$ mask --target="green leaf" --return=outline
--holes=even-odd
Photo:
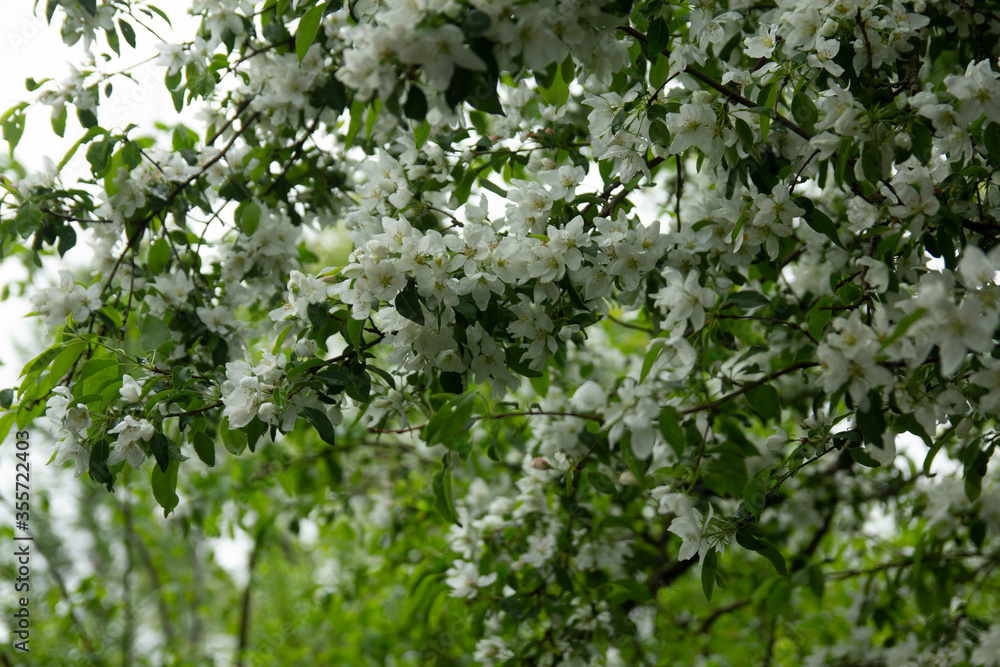
[[[994,164],[1000,165],[1000,123],[992,122],[983,129],[983,143],[986,148],[991,159]]]
[[[856,414],[857,427],[866,443],[881,448],[883,447],[882,436],[887,426],[882,407],[882,398],[879,390],[873,388],[868,391],[868,405],[866,410],[859,409]]]
[[[876,468],[881,467],[881,463],[871,456],[871,454],[862,448],[853,447],[848,450],[853,460],[860,465],[871,468]]]
[[[240,228],[247,237],[252,236],[258,226],[261,214],[261,210],[260,206],[252,201],[244,201],[238,207],[236,213],[236,218]]]
[[[13,402],[14,389],[8,388],[6,389],[0,390],[0,408],[6,410],[10,408]]]
[[[129,170],[133,169],[139,165],[141,161],[141,148],[137,141],[127,141],[122,148],[122,161]]]
[[[22,238],[26,238],[32,234],[40,228],[43,216],[41,209],[35,203],[29,202],[19,208],[14,220],[15,227]]]
[[[797,123],[806,129],[811,131],[812,127],[818,118],[818,110],[812,99],[807,95],[800,92],[793,97],[791,108],[792,114]]]
[[[755,142],[753,132],[749,124],[740,118],[734,116],[733,121],[733,126],[738,138],[746,149],[752,148]]]
[[[164,510],[164,517],[167,517],[175,508],[179,501],[176,491],[178,465],[178,461],[172,461],[164,472],[158,465],[154,467],[151,474],[151,484],[154,497]]]
[[[458,523],[458,516],[454,506],[451,482],[451,471],[447,469],[436,473],[433,479],[432,485],[435,501],[435,506],[439,513],[450,523]]]
[[[18,144],[24,132],[26,117],[24,113],[15,107],[15,111],[8,111],[4,116],[0,126],[2,129],[2,137],[9,145],[9,151],[11,155]]]
[[[701,578],[703,591],[708,601],[711,600],[715,584],[718,565],[718,556],[715,549],[709,549],[702,559],[702,567]]]
[[[669,42],[670,34],[670,30],[666,21],[658,17],[650,21],[646,36],[650,54],[659,54],[666,48]]]
[[[395,308],[400,315],[420,325],[425,325],[425,319],[419,296],[414,285],[411,283],[398,293],[394,301]]]
[[[464,31],[470,35],[483,35],[488,31],[492,23],[490,15],[478,9],[471,9],[465,15],[462,23]]]
[[[220,427],[219,432],[225,447],[232,455],[239,456],[246,449],[247,445],[246,433],[240,430],[230,429],[228,417],[223,417]]]
[[[739,527],[736,534],[737,542],[746,549],[759,553],[770,560],[776,571],[783,576],[787,576],[787,567],[783,557],[778,549],[763,537],[763,531],[755,524],[746,524]]]
[[[496,81],[491,78],[480,76],[475,79],[475,83],[470,94],[464,99],[474,108],[495,115],[505,116],[496,88]]]
[[[256,445],[261,436],[266,432],[268,425],[256,416],[245,426],[247,437],[247,445],[251,452],[255,452]]]
[[[767,483],[764,479],[758,478],[754,478],[745,487],[743,493],[743,500],[745,509],[756,517],[760,517],[766,503]]]
[[[587,479],[591,486],[597,491],[604,494],[613,494],[617,492],[617,488],[614,482],[604,474],[594,471],[590,471],[586,473]]]
[[[750,310],[754,308],[771,305],[771,301],[765,296],[759,292],[751,290],[743,290],[735,293],[729,296],[725,303],[734,305],[744,310]]]
[[[884,349],[892,344],[906,333],[906,331],[926,313],[926,308],[921,308],[916,309],[898,322],[891,335],[882,342],[881,348]]]
[[[193,436],[192,440],[195,451],[200,460],[210,467],[215,466],[216,452],[215,443],[212,438],[197,430]]]
[[[88,473],[93,480],[106,486],[108,490],[113,489],[114,479],[107,464],[107,460],[110,452],[109,442],[107,438],[103,438],[94,444],[91,450],[88,466]],[[154,467],[154,471],[160,470],[158,467]]]
[[[839,238],[837,228],[833,221],[825,214],[816,208],[812,213],[806,216],[806,222],[812,229],[828,237],[839,247],[845,248]]]
[[[349,317],[346,321],[343,327],[344,336],[350,345],[357,350],[363,346],[364,342],[363,333],[364,321]]]
[[[143,320],[140,326],[140,345],[145,352],[152,352],[168,341],[172,340],[172,332],[162,320],[151,315],[147,315]]]
[[[134,30],[130,24],[122,19],[118,19],[119,28],[123,36],[130,47],[135,48],[136,46],[136,38]]]
[[[829,309],[832,304],[832,299],[828,297],[824,297],[808,314],[808,327],[810,335],[814,338],[818,340],[823,337],[826,327],[830,322],[832,318],[832,310]]]
[[[335,430],[326,413],[320,409],[312,408],[304,408],[304,412],[307,419],[314,427],[324,442],[331,445],[336,445],[336,437]]]
[[[748,400],[751,406],[763,421],[774,420],[780,420],[781,412],[780,398],[775,388],[767,384],[750,389],[746,394]]]
[[[295,37],[295,45],[296,53],[300,62],[302,61],[317,36],[320,24],[325,11],[326,6],[325,2],[308,10],[299,22]]]
[[[54,110],[51,116],[51,125],[54,132],[57,136],[62,137],[64,136],[67,117],[67,107],[64,105]]]
[[[154,433],[149,442],[151,451],[157,463],[161,470],[166,471],[169,464],[169,443],[165,435],[158,431]]]
[[[684,432],[680,425],[680,414],[673,406],[666,406],[661,409],[658,422],[660,431],[666,441],[674,450],[679,458],[682,454],[687,444]]]
[[[650,371],[663,350],[665,343],[664,339],[654,339],[649,346],[644,356],[640,374],[640,383],[644,381]]]
[[[424,120],[427,114],[428,109],[428,105],[426,97],[422,90],[416,86],[411,86],[409,90],[403,110],[406,117],[415,120],[419,122]]]
[[[101,177],[107,169],[113,146],[113,142],[106,139],[101,139],[100,141],[92,142],[88,147],[86,154],[86,158],[91,167],[92,174],[96,177]]]
[[[660,89],[666,82],[669,76],[669,71],[670,65],[669,58],[660,52],[656,55],[650,54],[651,63],[648,72],[650,86],[655,90]]]
[[[668,147],[672,140],[671,134],[665,124],[661,120],[657,120],[650,123],[649,132],[650,141],[654,144],[664,148]]]
[[[470,389],[469,391],[451,398],[431,417],[423,430],[423,437],[429,446],[441,443],[451,448],[455,436],[465,430],[474,409],[477,393],[475,389]]]
[[[147,262],[150,272],[155,275],[161,273],[168,265],[170,258],[170,250],[168,241],[165,238],[161,237],[152,243],[149,249]]]
[[[550,86],[546,87],[539,87],[539,92],[546,103],[557,108],[564,106],[569,96],[569,82],[564,80],[562,74],[562,67],[557,67]]]

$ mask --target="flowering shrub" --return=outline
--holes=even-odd
[[[749,664],[999,664],[1000,479],[991,464],[1000,409],[1000,245],[1000,6],[993,1],[820,1],[500,0],[195,2],[200,30],[189,42],[158,45],[165,84],[177,108],[207,104],[207,128],[111,128],[101,125],[102,90],[124,74],[94,55],[153,39],[166,14],[146,2],[48,2],[47,14],[91,59],[69,82],[29,82],[37,101],[3,115],[3,136],[14,150],[29,112],[48,105],[54,132],[63,136],[73,107],[82,136],[56,170],[5,183],[0,251],[38,263],[85,240],[92,248],[94,270],[61,278],[31,296],[50,343],[4,394],[0,433],[47,414],[59,439],[58,457],[109,490],[145,485],[126,471],[144,470],[157,503],[195,525],[218,524],[220,506],[236,504],[237,526],[250,514],[317,521],[322,536],[359,525],[357,569],[379,560],[385,589],[402,585],[412,621],[433,625],[458,609],[465,621],[448,646],[408,635],[367,655],[423,664]],[[286,497],[248,507],[203,481],[236,463],[261,464],[253,482],[279,482]],[[85,155],[90,174],[70,180],[62,172],[76,152]],[[328,466],[329,477],[288,473],[294,463]],[[329,249],[336,230],[347,230],[349,256]],[[360,661],[325,647],[325,660]],[[177,638],[162,653],[184,655]]]

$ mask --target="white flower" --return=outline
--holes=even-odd
[[[89,428],[92,424],[92,419],[89,410],[86,406],[74,406],[67,409],[63,424],[66,430],[75,434]]]
[[[474,597],[480,588],[491,585],[497,578],[497,573],[493,572],[486,575],[479,576],[476,564],[457,559],[447,572],[446,584],[452,589],[450,597],[465,598]]]
[[[776,45],[778,25],[761,25],[758,36],[752,37],[748,37],[744,39],[745,48],[744,51],[747,56],[751,58],[770,58]]]
[[[693,508],[688,512],[674,519],[667,530],[682,538],[682,545],[678,554],[678,560],[688,560],[700,552],[707,543],[703,539],[703,531],[712,517],[713,509],[710,505],[710,512],[707,520],[703,520],[703,516],[699,510]]]
[[[592,380],[588,380],[578,387],[573,396],[571,402],[572,406],[577,410],[581,412],[590,413],[597,411],[607,405],[607,398],[605,392],[598,383]]]
[[[107,463],[110,467],[126,459],[134,468],[138,469],[146,458],[146,454],[138,444],[139,440],[148,441],[154,435],[154,426],[145,419],[136,419],[130,415],[126,415],[118,425],[107,432],[111,434],[117,434],[118,438],[115,443],[115,447],[108,457]]]
[[[127,403],[137,403],[140,399],[142,391],[141,387],[138,384],[128,373],[123,376],[123,384],[120,390],[121,398]]]
[[[783,450],[785,446],[790,440],[788,434],[781,428],[776,428],[775,433],[768,437],[765,442],[765,446],[770,450],[775,452],[779,452]]]
[[[440,90],[447,90],[456,64],[466,69],[480,71],[486,69],[486,64],[464,44],[464,34],[458,26],[451,24],[447,24],[420,32],[418,39],[400,50],[399,55],[401,61],[423,65],[424,72],[434,86]]]

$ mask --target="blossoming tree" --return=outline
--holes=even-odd
[[[149,490],[170,522],[145,521],[147,535],[242,529],[284,545],[306,520],[319,527],[313,543],[296,546],[300,577],[273,578],[288,550],[269,553],[274,616],[243,616],[238,629],[206,619],[211,632],[239,634],[236,661],[251,661],[276,622],[304,638],[273,657],[332,663],[626,665],[649,664],[997,664],[1000,659],[1000,483],[992,462],[1000,404],[1000,63],[1000,2],[963,0],[814,0],[665,2],[661,0],[234,0],[193,3],[201,26],[188,42],[159,44],[164,83],[178,112],[197,103],[211,109],[205,128],[102,125],[119,54],[155,36],[169,15],[144,0],[50,0],[40,10],[91,58],[68,82],[28,81],[35,100],[3,114],[3,136],[13,153],[28,118],[47,105],[54,133],[80,138],[54,171],[4,181],[0,252],[35,266],[85,240],[93,252],[92,271],[62,274],[30,297],[49,338],[16,387],[1,392],[0,435],[47,415],[59,440],[56,465],[72,461],[88,483],[141,501]],[[150,664],[212,657],[163,623]],[[307,575],[333,564],[343,580],[325,589]],[[178,623],[184,600],[162,598],[161,617]],[[72,180],[62,173],[75,155],[84,156],[90,172]],[[99,657],[97,642],[80,640],[73,651]],[[350,251],[335,252],[336,229],[349,234]],[[291,599],[327,601],[292,614]]]

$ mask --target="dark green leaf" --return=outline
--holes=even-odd
[[[477,9],[471,9],[465,15],[463,21],[463,27],[466,33],[473,36],[485,34],[489,29],[492,22],[490,16],[486,13]]]
[[[154,433],[149,442],[151,451],[157,464],[161,470],[166,471],[169,464],[169,443],[165,435],[158,431]]]
[[[615,483],[605,475],[599,472],[593,471],[586,472],[587,479],[592,487],[597,491],[604,494],[614,494],[617,490]]]
[[[208,436],[200,431],[196,431],[193,436],[193,445],[196,453],[200,460],[210,467],[215,466],[215,442]]]
[[[133,169],[141,163],[141,150],[139,144],[134,141],[127,141],[122,149],[122,159],[125,165],[129,170]]]
[[[394,304],[398,313],[404,317],[420,325],[424,325],[425,321],[420,299],[415,288],[412,284],[408,284],[406,288],[399,292],[395,298]]]
[[[130,47],[135,48],[136,46],[136,38],[134,30],[128,22],[120,18],[118,21],[119,28],[123,36]]]
[[[255,416],[245,427],[247,435],[247,445],[251,452],[255,452],[256,445],[259,439],[267,429],[268,425],[259,418]]]
[[[661,409],[658,422],[660,431],[666,441],[674,450],[678,457],[682,455],[687,443],[684,432],[680,425],[680,414],[674,407],[666,406]]]
[[[451,447],[455,436],[465,430],[474,409],[477,391],[473,389],[462,394],[452,397],[431,417],[423,430],[423,437],[428,445],[442,444]]]
[[[739,291],[729,296],[726,303],[735,305],[744,310],[750,310],[754,308],[770,305],[770,301],[767,297],[760,293],[752,290]]]
[[[158,466],[154,466],[151,475],[151,484],[154,497],[164,510],[164,517],[168,516],[174,509],[177,505],[179,501],[176,491],[178,465],[178,461],[171,461],[165,471]]]
[[[304,408],[304,412],[307,419],[315,428],[317,432],[323,440],[325,442],[331,445],[336,445],[336,439],[335,430],[326,413],[320,409],[312,408]]]
[[[844,247],[840,240],[836,226],[830,218],[820,210],[816,209],[810,215],[806,216],[806,222],[812,229],[828,237],[838,246],[842,248]]]
[[[781,415],[781,408],[779,396],[775,388],[767,384],[750,389],[746,394],[748,400],[751,406],[764,421],[771,420],[779,420]]]
[[[737,136],[745,148],[749,149],[755,144],[753,132],[749,125],[739,117],[733,119],[733,126]]]
[[[990,158],[995,165],[1000,165],[1000,124],[993,122],[984,127],[983,134],[983,143],[987,150]]]
[[[10,408],[13,402],[13,397],[14,393],[13,389],[8,388],[6,389],[0,390],[0,408],[6,410]]]
[[[777,572],[783,576],[787,576],[787,567],[783,557],[778,549],[764,538],[761,529],[754,524],[745,524],[738,529],[736,535],[737,542],[746,549],[759,553],[771,561]]]
[[[711,600],[714,589],[718,565],[718,556],[715,549],[709,549],[704,556],[702,560],[702,567],[701,578],[703,590],[707,600]]]
[[[866,410],[858,409],[856,417],[857,425],[865,443],[881,448],[883,447],[882,436],[887,426],[882,407],[882,398],[878,389],[871,389],[868,393],[868,405]]]
[[[866,467],[873,468],[881,467],[881,463],[872,457],[871,454],[864,449],[855,447],[848,450],[853,460],[859,464]]]
[[[767,483],[764,479],[758,478],[754,478],[745,487],[743,493],[743,500],[745,509],[756,517],[760,517],[766,502]]]
[[[450,523],[458,523],[458,517],[455,509],[452,495],[451,478],[451,474],[450,470],[443,470],[435,474],[432,485],[435,501],[435,506],[439,513]]]
[[[650,54],[658,54],[666,48],[668,44],[670,36],[670,30],[667,23],[661,18],[657,17],[650,22],[646,37]]]
[[[423,121],[426,116],[428,109],[428,105],[426,97],[422,90],[416,86],[411,86],[408,93],[406,102],[404,105],[403,110],[406,117],[418,121]]]
[[[802,126],[807,130],[811,128],[818,118],[818,111],[812,99],[807,95],[803,93],[797,93],[793,98],[791,107],[793,118]]]

